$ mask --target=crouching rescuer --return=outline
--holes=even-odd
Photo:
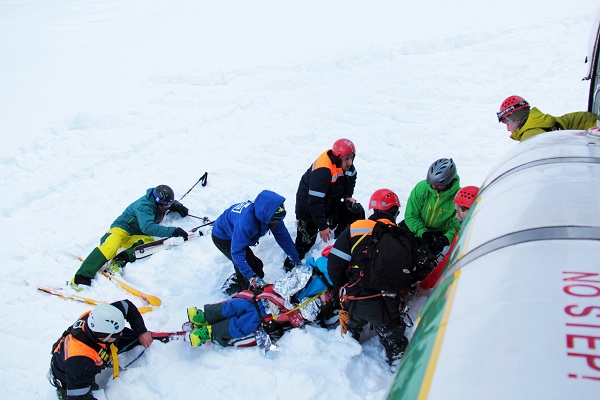
[[[145,348],[149,347],[152,342],[151,334],[147,331],[143,318],[133,303],[128,300],[123,300],[108,304],[101,304],[80,316],[78,320],[64,332],[52,347],[51,367],[48,375],[50,382],[57,390],[58,398],[65,400],[95,400],[91,391],[99,389],[94,377],[104,368],[112,364],[114,378],[118,376],[119,366],[117,354],[127,351],[140,344]],[[125,328],[125,319],[130,324],[131,328]]]
[[[405,301],[402,296],[419,273],[424,264],[418,255],[418,241],[415,236],[408,228],[396,225],[396,219],[399,213],[400,203],[397,195],[389,189],[379,189],[372,194],[368,207],[374,211],[368,219],[354,222],[337,239],[329,255],[328,272],[334,287],[334,293],[338,293],[342,308],[340,319],[343,334],[348,331],[358,341],[364,326],[368,323],[372,324],[386,353],[386,359],[393,372],[400,361],[409,342],[404,334],[407,326],[405,319],[409,321],[405,312]],[[432,258],[429,253],[423,260]]]

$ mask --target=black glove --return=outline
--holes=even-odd
[[[439,241],[442,245],[442,249],[450,244],[448,239],[445,235],[441,235],[443,236],[439,237]]]
[[[285,260],[283,266],[285,271],[287,272],[291,271],[294,267],[302,264],[296,264],[288,257],[287,256]]]
[[[422,234],[422,239],[425,244],[430,248],[435,244],[436,239],[436,235],[433,233],[429,231],[426,231],[426,232]]]
[[[177,227],[173,233],[172,236],[175,237],[182,237],[186,242],[188,239],[188,234],[186,231],[179,227]]]
[[[441,236],[436,237],[435,243],[433,245],[433,249],[437,254],[441,253],[444,248],[449,245],[449,242],[446,236],[443,235]]]
[[[431,252],[435,254],[439,254],[443,250],[445,246],[449,245],[448,239],[443,235],[439,235],[439,236],[432,232],[426,231],[428,232],[423,233],[422,237],[423,241],[431,251]]]
[[[188,208],[184,206],[184,205],[177,201],[174,201],[169,210],[176,212],[182,217],[186,217],[188,214]]]
[[[262,279],[264,278],[265,274],[262,268],[256,268],[258,269],[253,269],[253,270],[258,277]]]

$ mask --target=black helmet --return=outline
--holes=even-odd
[[[427,174],[427,181],[430,185],[435,186],[439,186],[450,185],[452,181],[456,178],[457,174],[456,166],[452,159],[441,158],[434,162],[430,167]]]
[[[160,185],[153,189],[153,195],[155,200],[159,205],[169,207],[173,204],[174,200],[174,192],[169,186],[165,185]]]

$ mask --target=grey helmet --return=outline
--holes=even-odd
[[[450,185],[452,181],[456,178],[457,174],[456,166],[452,159],[442,158],[436,161],[432,164],[428,170],[427,177],[427,182],[433,186],[437,186]]]

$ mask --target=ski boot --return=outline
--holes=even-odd
[[[193,324],[194,328],[194,329],[198,329],[208,324],[207,323],[203,311],[195,307],[189,307],[191,308],[187,308],[188,320]]]
[[[206,325],[198,329],[197,329],[190,333],[189,336],[190,342],[192,346],[197,347],[202,345],[211,339],[212,325]]]
[[[70,287],[77,292],[82,292],[84,289],[84,287],[79,285],[80,284],[75,283],[75,278],[73,278],[69,284]]]
[[[117,256],[110,261],[109,266],[107,270],[108,273],[112,275],[122,275],[122,271],[127,261],[122,258],[118,256]]]
[[[239,281],[239,279],[236,273],[233,273],[225,282],[221,288],[222,292],[230,296],[234,295],[238,293],[244,289]]]

